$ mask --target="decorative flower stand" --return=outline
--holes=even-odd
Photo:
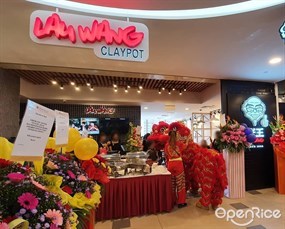
[[[276,191],[280,194],[285,194],[285,149],[281,148],[277,145],[274,145],[274,157],[275,175],[275,185]]]
[[[239,152],[235,153],[231,153],[226,150],[223,151],[223,156],[225,160],[226,165],[226,169],[228,181],[228,186],[226,190],[225,191],[225,196],[229,198],[244,198],[245,196],[245,168],[244,155],[244,151]]]

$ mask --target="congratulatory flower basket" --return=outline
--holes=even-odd
[[[275,177],[275,185],[276,191],[280,194],[285,194],[285,121],[283,116],[280,116],[278,120],[275,116],[275,122],[270,123],[270,126],[273,133],[272,137],[270,139],[274,149],[274,157]]]
[[[0,228],[15,228],[19,226],[26,228],[40,229],[45,228],[58,229],[62,228],[66,229],[79,228],[85,229],[94,228],[95,220],[95,209],[99,205],[101,197],[101,191],[105,183],[109,182],[108,175],[110,168],[107,167],[103,159],[96,155],[98,150],[98,144],[92,139],[79,139],[70,153],[58,153],[54,145],[54,139],[50,137],[47,147],[45,155],[42,161],[26,162],[13,162],[8,160],[11,154],[11,144],[5,139],[0,137],[0,223]],[[81,145],[88,145],[87,149]]]
[[[256,140],[256,136],[255,136],[250,128],[248,128],[246,124],[240,124],[236,121],[232,120],[228,117],[225,125],[220,127],[220,135],[218,140],[217,138],[217,143],[220,150],[223,150],[223,155],[225,160],[228,182],[228,186],[225,192],[225,196],[229,198],[245,198],[245,172],[244,155],[245,149],[250,147],[251,143],[252,143]]]

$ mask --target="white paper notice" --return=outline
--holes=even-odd
[[[55,110],[56,128],[56,144],[57,146],[61,145],[62,146],[67,144],[68,142],[69,121],[69,114],[61,111]]]
[[[22,160],[29,161],[41,160],[44,153],[45,147],[54,122],[54,111],[50,109],[36,103],[32,101],[28,100],[26,110],[22,122],[21,126],[16,139],[12,153],[12,160],[16,160],[18,161]]]

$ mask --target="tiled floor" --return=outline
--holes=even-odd
[[[257,229],[285,229],[285,195],[280,195],[276,193],[274,189],[265,189],[257,191],[261,193],[254,192],[246,193],[246,198],[242,199],[232,199],[224,198],[224,201],[221,207],[225,208],[227,210],[231,209],[235,211],[241,209],[245,210],[254,207],[258,207],[262,209],[268,209],[272,210],[279,209],[282,215],[280,219],[261,219],[255,218],[252,223],[246,226],[237,226],[231,222],[224,219],[219,219],[215,216],[215,212],[212,210],[206,211],[195,207],[195,202],[199,199],[197,198],[190,197],[187,201],[189,205],[186,208],[180,209],[175,208],[171,213],[160,214],[156,215],[151,215],[113,221],[98,222],[95,226],[96,229],[119,229],[123,228],[144,229],[189,229],[193,228],[202,229],[236,229],[240,228]],[[248,222],[248,220],[242,219],[235,219],[236,222],[240,224]]]

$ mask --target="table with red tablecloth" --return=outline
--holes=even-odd
[[[151,175],[131,177],[111,178],[110,181],[106,186],[99,207],[96,212],[96,221],[115,219],[138,216],[149,214],[154,214],[162,212],[170,212],[173,208],[172,193],[171,174],[162,174],[160,175]]]

